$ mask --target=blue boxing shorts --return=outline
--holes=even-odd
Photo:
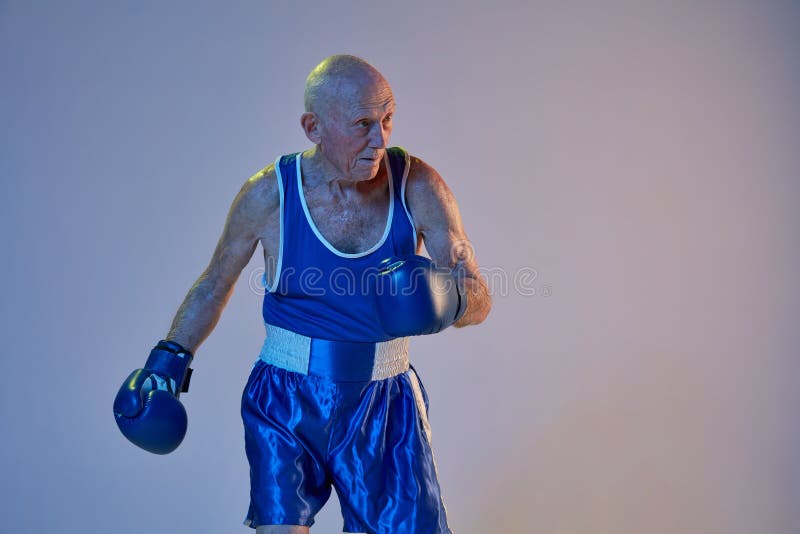
[[[242,404],[246,454],[250,465],[251,492],[249,509],[244,524],[251,527],[282,524],[310,526],[335,487],[340,502],[345,532],[408,534],[449,534],[430,438],[430,429],[427,418],[428,396],[415,370],[409,365],[407,337],[381,343],[334,342],[307,337],[267,324],[267,339],[243,391]]]

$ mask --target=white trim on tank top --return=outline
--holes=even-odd
[[[276,160],[274,165],[278,184],[280,205],[279,216],[280,220],[279,225],[279,240],[278,257],[273,282],[267,290],[270,293],[274,293],[277,288],[282,268],[283,250],[284,226],[284,189],[282,177],[280,169],[280,163],[281,155]],[[264,283],[265,289],[267,285],[266,278],[266,266],[265,264]]]
[[[410,157],[409,152],[403,149],[405,163],[403,175],[401,183],[401,201],[411,227],[414,241],[414,253],[416,254],[418,243],[417,233],[414,222],[406,202],[406,187],[410,166]]]
[[[388,157],[388,152],[384,152],[384,164],[388,175],[390,204],[387,221],[383,235],[379,241],[369,249],[363,252],[355,253],[347,253],[341,252],[331,245],[322,235],[313,221],[307,206],[302,184],[301,165],[302,152],[297,154],[296,159],[296,171],[298,192],[305,215],[311,229],[321,243],[329,250],[336,255],[345,258],[357,258],[365,256],[373,252],[382,246],[388,237],[392,224],[394,208],[394,197],[393,178],[391,168]]]

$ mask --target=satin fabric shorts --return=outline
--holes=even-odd
[[[333,486],[339,499],[344,522],[343,531],[374,534],[427,534],[452,533],[448,527],[433,454],[427,417],[428,397],[413,367],[393,377],[365,382],[333,382],[326,378],[290,371],[257,359],[243,393],[241,411],[244,425],[246,454],[250,465],[250,505],[244,524],[254,528],[261,525],[284,524],[312,526],[315,516],[329,498]]]

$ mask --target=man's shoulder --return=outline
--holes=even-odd
[[[280,191],[277,180],[277,175],[274,164],[270,164],[249,177],[242,186],[237,198],[237,203],[248,211],[271,211],[280,207]]]
[[[446,185],[443,179],[436,169],[419,157],[412,154],[408,154],[409,167],[406,186],[407,192],[411,195],[416,195],[424,197],[431,194],[435,194],[441,191]]]
[[[447,218],[452,211],[455,201],[452,192],[437,170],[417,156],[409,155],[410,166],[406,186],[406,200],[412,216],[418,229],[425,233],[428,229],[447,225]]]

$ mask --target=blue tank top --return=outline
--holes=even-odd
[[[276,160],[275,166],[281,198],[281,238],[274,280],[267,285],[262,310],[265,323],[287,329],[309,337],[343,341],[378,342],[391,339],[381,328],[377,319],[374,303],[374,280],[379,262],[391,256],[414,254],[417,247],[417,238],[412,219],[405,202],[405,187],[409,164],[408,154],[400,147],[386,149],[384,160],[389,180],[389,209],[385,229],[379,241],[367,251],[356,253],[343,253],[326,241],[311,218],[304,197],[301,180],[301,153],[282,156]]]

